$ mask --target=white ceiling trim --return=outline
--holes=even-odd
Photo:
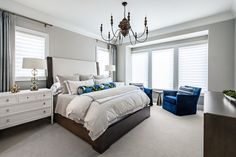
[[[236,18],[235,17],[233,13],[234,12],[228,11],[223,13],[222,13],[207,17],[198,19],[183,23],[175,25],[162,28],[155,30],[150,33],[151,35],[150,37],[174,32],[188,29],[202,26],[211,24],[220,22],[225,21],[232,19]]]
[[[0,0],[0,8],[6,10],[31,18],[42,21],[46,23],[51,24],[58,27],[75,32],[85,36],[93,38],[98,39],[101,37],[97,35],[89,32],[83,29],[78,27],[79,26],[72,25],[69,23],[65,21],[60,20],[47,14],[43,13],[31,8],[27,7],[16,2],[14,2],[7,0]]]
[[[186,34],[170,37],[161,39],[150,41],[143,43],[136,44],[135,46],[129,45],[131,46],[127,46],[131,48],[135,48],[151,45],[158,44],[168,42],[180,40],[192,38],[198,37],[207,36],[209,32],[208,30],[204,30],[206,31],[202,31],[191,33]]]

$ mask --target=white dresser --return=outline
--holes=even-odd
[[[52,91],[48,89],[40,89],[37,91],[23,90],[18,93],[12,93],[8,92],[4,93],[0,93],[0,130],[3,129],[21,124],[32,121],[51,116],[51,123],[53,123],[53,102]]]

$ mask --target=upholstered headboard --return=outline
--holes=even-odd
[[[47,57],[47,69],[48,73],[47,82],[47,88],[50,88],[54,81],[54,79],[56,75],[60,75],[71,76],[75,74],[81,74],[85,75],[88,74],[92,74],[96,75],[99,74],[98,62],[89,61],[85,61],[72,59],[68,59],[55,57]]]

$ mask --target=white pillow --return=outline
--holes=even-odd
[[[65,83],[67,87],[67,89],[69,93],[69,94],[74,95],[78,94],[77,93],[78,87],[83,86],[94,86],[94,82],[93,79],[89,79],[91,80],[81,81],[74,81],[66,80]]]
[[[112,78],[110,77],[106,77],[108,78],[98,79],[94,79],[95,84],[104,84],[112,82]]]

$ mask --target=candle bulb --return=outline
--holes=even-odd
[[[147,25],[147,17],[145,17],[144,24],[146,28]]]
[[[128,12],[128,21],[130,21],[130,12]]]
[[[103,30],[103,24],[101,24],[100,29],[101,33]]]
[[[113,25],[113,16],[111,14],[111,25]]]

